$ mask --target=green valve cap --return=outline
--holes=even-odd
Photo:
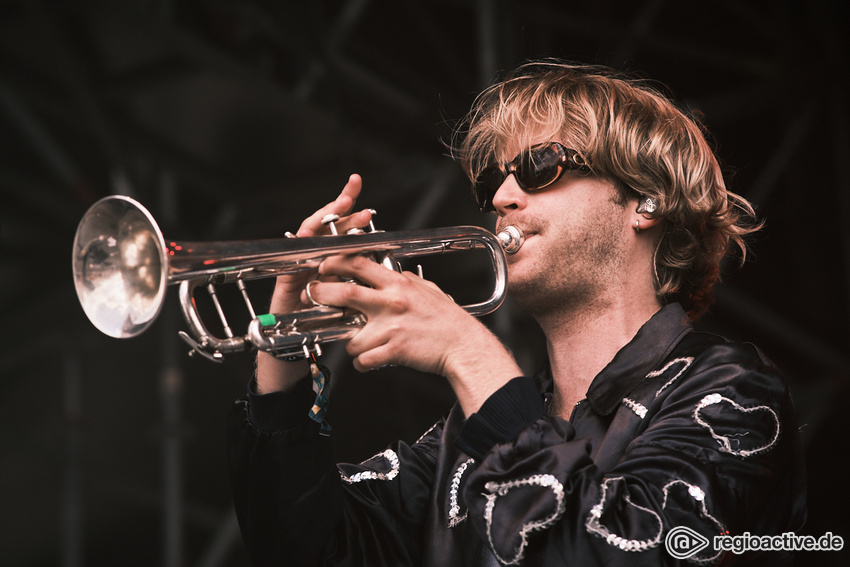
[[[262,326],[274,326],[276,323],[276,317],[272,314],[263,314],[258,317],[259,321]]]

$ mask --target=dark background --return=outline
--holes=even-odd
[[[111,193],[130,194],[149,207],[168,238],[200,241],[277,237],[335,196],[352,171],[364,175],[366,189],[360,205],[377,208],[379,227],[390,230],[491,222],[468,199],[468,185],[441,145],[480,89],[525,58],[549,56],[605,64],[651,78],[683,106],[703,113],[733,189],[752,200],[768,221],[744,270],[729,273],[701,327],[757,343],[786,370],[795,394],[810,473],[810,519],[805,533],[850,536],[847,483],[850,283],[850,140],[847,116],[847,26],[843,2],[764,0],[582,2],[530,0],[168,1],[98,1],[0,0],[0,305],[3,338],[0,353],[0,564],[19,566],[247,566],[233,518],[224,461],[224,420],[232,401],[243,392],[251,370],[251,355],[234,355],[221,366],[188,357],[175,332],[183,327],[172,288],[164,314],[144,336],[124,342],[101,335],[87,322],[74,294],[70,265],[74,229],[93,201]],[[359,375],[336,347],[325,358],[335,369],[330,417],[343,459],[362,461],[397,437],[413,441],[451,404],[451,393],[442,380],[394,369]],[[536,328],[509,304],[486,320],[511,346],[526,370],[533,370],[541,354]],[[460,297],[479,291],[485,275],[476,261],[445,266],[435,263],[426,274]],[[800,565],[846,565],[848,552],[799,554]],[[270,290],[263,282],[254,290],[255,304],[264,304]]]

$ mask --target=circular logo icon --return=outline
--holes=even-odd
[[[683,526],[678,526],[669,531],[665,539],[665,546],[668,553],[676,559],[686,559],[696,554],[707,547],[710,543],[707,538],[690,528]]]

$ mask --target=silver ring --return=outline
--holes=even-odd
[[[318,283],[318,280],[312,280],[306,285],[305,292],[307,298],[314,306],[319,307],[325,307],[325,305],[318,302],[313,298],[311,293],[310,286],[313,284]]]

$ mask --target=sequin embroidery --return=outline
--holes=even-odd
[[[460,515],[460,507],[458,497],[459,487],[464,474],[468,467],[475,462],[473,458],[470,458],[460,465],[454,474],[451,484],[450,493],[450,508],[448,514],[448,527],[453,528],[467,519],[467,511]]]
[[[489,494],[485,494],[487,501],[484,512],[488,540],[491,549],[501,564],[510,565],[516,565],[522,561],[529,533],[545,529],[552,525],[558,520],[565,510],[564,491],[562,483],[553,475],[543,474],[504,483],[488,482],[485,487]],[[526,486],[538,486],[551,489],[554,495],[556,504],[554,512],[545,518],[523,524],[519,530],[520,542],[519,547],[513,557],[505,557],[500,554],[494,541],[492,532],[493,516],[494,507],[499,497],[505,495],[513,489]]]
[[[693,418],[697,424],[707,429],[711,435],[720,445],[721,451],[743,457],[747,457],[770,449],[777,442],[780,432],[780,422],[778,416],[770,407],[763,405],[746,408],[736,402],[717,393],[704,396],[694,409]],[[732,411],[737,411],[746,414],[752,414],[760,412],[767,412],[773,419],[775,426],[772,437],[766,444],[746,449],[736,448],[740,446],[740,439],[733,439],[733,436],[718,434],[709,422],[711,417],[702,415],[703,410],[708,407],[723,403],[727,404],[732,407]]]
[[[342,480],[350,484],[352,484],[366,480],[373,480],[392,481],[399,473],[399,460],[397,454],[391,449],[387,449],[360,464],[365,466],[370,461],[382,457],[390,464],[390,470],[385,473],[372,470],[367,470],[361,471],[349,477],[344,474],[340,473]]]

